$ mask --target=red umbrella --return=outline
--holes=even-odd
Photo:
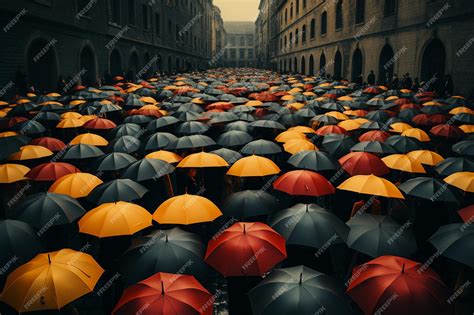
[[[222,110],[228,110],[232,108],[233,108],[233,104],[226,102],[218,102],[211,104],[206,107],[206,110],[213,110],[217,109]]]
[[[371,153],[367,152],[353,152],[346,155],[339,159],[339,162],[344,170],[345,171],[352,176],[359,175],[369,175],[373,174],[380,177],[390,173],[390,170],[381,159],[377,156]]]
[[[400,98],[394,101],[394,103],[398,105],[402,105],[409,104],[412,102],[408,99],[404,98]]]
[[[431,121],[430,120],[430,115],[426,114],[418,114],[412,118],[412,121],[416,124],[422,126],[430,126],[435,124]]]
[[[159,118],[163,116],[163,114],[157,109],[146,109],[140,108],[142,109],[135,109],[130,111],[129,114],[130,116],[137,115],[151,116],[152,117]]]
[[[134,314],[151,315],[172,314],[187,315],[202,314],[209,315],[213,314],[213,303],[212,296],[193,276],[178,274],[158,273],[126,289],[112,312],[113,315],[125,315]]]
[[[210,240],[208,246],[205,257],[205,261],[219,272],[225,276],[261,276],[287,257],[285,243],[285,239],[279,234],[267,225],[259,222],[238,222],[233,225],[224,231],[218,236]]]
[[[270,93],[265,92],[258,94],[257,94],[256,98],[254,98],[263,102],[274,102],[278,101],[278,97],[275,95]]]
[[[323,176],[315,172],[306,170],[294,170],[286,173],[279,177],[273,184],[274,189],[293,195],[304,196],[321,196],[335,194],[335,189],[331,183]]]
[[[363,90],[364,93],[377,94],[379,94],[383,92],[382,89],[381,89],[377,86],[373,86],[369,87]]]
[[[102,118],[97,118],[90,120],[83,125],[83,128],[90,129],[112,129],[116,127],[116,124],[110,120]]]
[[[456,126],[448,124],[441,124],[434,127],[430,130],[430,133],[436,136],[450,138],[460,138],[465,136],[465,134],[463,130]]]
[[[464,222],[472,222],[474,219],[474,204],[471,205],[458,211],[459,216],[460,215]]]
[[[422,264],[404,258],[393,256],[381,256],[367,263],[354,268],[353,274],[349,282],[347,292],[366,314],[380,313],[382,309],[384,315],[413,315],[426,314],[435,315],[452,314],[451,308],[447,301],[449,297],[449,290],[436,273]]]
[[[32,145],[37,145],[45,147],[54,152],[58,152],[62,150],[66,147],[66,144],[60,140],[55,138],[47,137],[42,137],[34,139],[29,143]]]
[[[444,124],[450,120],[449,116],[445,114],[434,114],[429,116],[430,121],[434,122],[432,123],[435,124]]]
[[[354,115],[358,117],[362,117],[366,116],[369,112],[367,110],[357,109],[358,110],[354,110],[352,111]]]
[[[348,135],[348,132],[343,128],[339,126],[335,125],[327,125],[329,126],[324,126],[318,129],[315,133],[320,136],[323,136],[329,134],[343,134]]]
[[[374,141],[385,142],[385,140],[391,136],[388,132],[377,130],[372,130],[374,131],[369,131],[363,134],[359,137],[359,141],[361,142],[368,141]]]
[[[421,109],[422,107],[421,105],[410,103],[406,104],[405,104],[400,107],[401,110],[412,109],[412,108],[417,109]]]
[[[24,117],[13,117],[9,119],[8,119],[6,123],[6,127],[8,128],[12,128],[13,127],[19,123],[23,122],[28,121],[28,119]],[[3,126],[3,123],[2,124]]]
[[[74,173],[80,173],[81,171],[73,165],[67,163],[57,162],[50,162],[48,163],[41,164],[31,169],[25,176],[36,181],[54,181],[63,176]]]

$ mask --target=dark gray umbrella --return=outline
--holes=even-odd
[[[231,130],[224,133],[219,136],[216,143],[224,147],[229,147],[245,145],[253,140],[252,136],[246,132],[242,131],[235,130]]]
[[[322,144],[323,149],[329,153],[329,154],[335,158],[339,158],[349,153],[350,149],[354,146],[356,142],[350,137],[342,134],[330,134],[326,135],[325,134]]]
[[[116,152],[129,153],[127,154],[133,153],[139,150],[141,145],[141,144],[140,140],[131,135],[126,135],[128,136],[123,136],[113,140],[109,145],[108,147],[111,151]]]
[[[216,144],[213,139],[207,136],[203,135],[192,135],[190,136],[183,136],[172,142],[167,146],[166,145],[166,149],[171,150],[187,149],[196,148],[200,148],[214,145]]]
[[[145,150],[150,151],[160,150],[165,147],[178,140],[178,137],[170,133],[163,132],[159,132],[154,134],[149,137],[145,146]]]
[[[267,140],[259,139],[261,140],[257,140],[250,142],[244,146],[240,152],[243,154],[250,155],[266,155],[277,154],[282,152],[281,148],[275,143],[271,141]]]
[[[288,163],[299,169],[305,169],[317,171],[334,170],[339,169],[340,166],[338,162],[327,153],[320,151],[301,151],[291,156],[288,160]]]
[[[174,125],[180,122],[180,120],[172,116],[164,116],[152,121],[147,125],[146,129],[149,131],[153,132],[161,128],[162,128]]]
[[[474,161],[468,158],[456,157],[449,157],[437,164],[435,168],[439,175],[445,177],[457,172],[474,172]]]
[[[458,223],[455,223],[441,226],[438,230],[429,240],[430,243],[434,245],[437,250],[444,256],[474,268],[474,224]]]
[[[142,133],[140,125],[132,123],[126,123],[118,126],[114,128],[110,131],[110,135],[115,138],[128,135],[134,136],[138,136],[136,135]]]
[[[474,140],[466,140],[459,142],[452,146],[452,151],[462,156],[470,156],[474,157]]]
[[[89,195],[88,198],[90,201],[96,204],[109,203],[113,202],[124,201],[128,202],[142,198],[148,191],[145,187],[129,179],[117,179],[102,184],[94,188]]]
[[[175,168],[170,164],[164,161],[156,159],[143,159],[133,163],[123,172],[122,177],[130,179],[137,182],[148,180],[156,180],[163,176],[164,176],[173,172]]]
[[[202,134],[208,131],[209,130],[209,126],[197,121],[191,121],[189,122],[185,122],[178,126],[176,130],[176,132],[180,134],[181,135],[185,135]]]
[[[249,131],[249,123],[244,121],[237,121],[235,122],[234,122],[227,124],[224,128],[225,131],[231,131],[233,130],[247,132]]]
[[[234,164],[236,161],[243,157],[239,152],[225,148],[223,148],[209,152],[216,154],[220,156],[230,165]]]
[[[66,160],[71,159],[75,159],[96,158],[104,155],[104,152],[100,149],[95,146],[90,145],[86,144],[77,144],[79,145],[74,145],[69,148],[66,152],[62,158]]]
[[[271,120],[257,120],[257,121],[250,123],[249,126],[253,128],[275,129],[281,130],[285,130],[286,128],[281,124],[275,121]]]
[[[378,154],[393,154],[397,153],[395,149],[391,146],[385,143],[377,141],[366,141],[355,144],[351,149],[351,151],[356,152],[366,152]]]
[[[279,210],[279,203],[277,199],[265,191],[259,190],[246,190],[240,192],[234,193],[230,195],[225,199],[222,210],[223,214],[229,217],[241,218],[240,219],[270,214]]]
[[[408,195],[432,201],[432,202],[436,201],[453,202],[455,203],[459,201],[459,197],[451,190],[447,184],[438,180],[434,178],[426,177],[418,177],[416,178],[410,179],[400,184],[398,188]]]
[[[107,154],[97,160],[97,171],[115,171],[126,168],[131,164],[137,161],[134,157],[126,153],[116,152]]]
[[[387,144],[392,146],[396,151],[400,153],[405,154],[412,151],[419,150],[423,149],[423,146],[422,142],[415,138],[411,137],[407,137],[399,135],[395,135],[390,137],[384,142]]]

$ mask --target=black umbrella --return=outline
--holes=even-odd
[[[229,110],[232,112],[237,113],[249,113],[255,111],[255,108],[251,106],[241,105],[237,106],[236,106]]]
[[[403,191],[406,195],[417,197],[431,201],[458,202],[458,198],[455,194],[449,187],[446,183],[436,179],[428,177],[418,177],[406,181],[399,185],[399,189]]]
[[[460,113],[453,116],[454,121],[455,120],[466,124],[474,124],[474,116],[473,114],[465,113]]]
[[[163,132],[159,132],[154,134],[149,137],[145,146],[145,150],[153,150],[153,151],[162,149],[174,142],[178,140],[178,138],[174,135],[170,133]]]
[[[28,121],[21,122],[17,124],[13,127],[13,130],[17,130],[20,134],[25,135],[35,135],[43,133],[47,130],[46,129],[42,124],[37,121],[33,120],[26,120]]]
[[[130,153],[128,154],[133,153],[139,150],[141,145],[141,144],[140,140],[135,137],[131,135],[126,135],[113,140],[109,145],[108,147],[111,151],[115,152]]]
[[[174,125],[180,122],[180,120],[172,116],[164,116],[152,121],[147,125],[146,129],[149,131],[153,132],[161,128],[162,128]]]
[[[288,114],[281,116],[278,120],[283,126],[288,127],[294,126],[298,125],[303,122],[303,117],[302,117],[299,115],[295,114],[291,113],[293,114]]]
[[[385,124],[378,122],[372,121],[368,121],[370,122],[366,122],[360,125],[360,129],[365,130],[380,130],[384,128]]]
[[[351,218],[347,223],[350,228],[346,243],[350,247],[356,250],[372,257],[377,257],[385,255],[391,255],[404,257],[408,257],[412,254],[417,251],[416,241],[412,232],[412,226],[409,220],[402,226],[388,216],[382,216],[365,213],[361,213]]]
[[[429,240],[430,243],[434,245],[438,252],[444,256],[467,265],[474,269],[474,225],[465,223],[455,223],[441,226],[438,230]]]
[[[209,153],[213,153],[216,154],[220,156],[230,165],[231,165],[241,158],[243,157],[239,152],[232,150],[224,148],[220,148],[222,149],[212,151]]]
[[[253,140],[252,136],[246,132],[242,131],[235,130],[231,130],[221,134],[218,138],[216,143],[224,147],[229,147],[245,145]]]
[[[115,152],[113,153],[107,154],[98,159],[97,164],[97,171],[115,171],[126,168],[131,164],[137,161],[134,157],[126,153]]]
[[[474,156],[474,140],[466,140],[459,142],[452,146],[452,151],[460,155],[465,156]]]
[[[199,113],[194,112],[190,111],[182,112],[184,111],[181,111],[171,114],[179,120],[183,122],[190,121],[194,121],[198,120],[201,116],[201,114]]]
[[[123,136],[131,135],[132,136],[137,137],[137,134],[141,134],[142,133],[140,125],[132,123],[126,123],[118,126],[114,128],[110,131],[110,135],[115,138],[117,138]]]
[[[355,144],[351,149],[351,151],[356,152],[366,152],[378,154],[393,154],[397,153],[393,147],[385,143],[377,141],[365,141]]]
[[[95,108],[94,114],[97,115],[112,112],[122,111],[122,107],[118,106],[120,105],[110,104],[104,104]]]
[[[249,124],[250,127],[257,129],[257,128],[272,129],[285,130],[286,128],[281,124],[275,121],[271,120],[259,120]]]
[[[374,121],[379,122],[385,123],[384,122],[388,121],[391,117],[388,113],[383,110],[375,110],[377,111],[372,111],[367,114],[364,118]]]
[[[4,137],[0,137],[0,147],[2,148],[0,151],[0,159],[2,160],[7,158],[12,154],[18,152],[22,146],[26,145],[30,140],[31,139],[27,137],[22,135],[17,135],[19,136]]]
[[[456,157],[449,157],[437,164],[435,168],[439,175],[445,177],[457,172],[474,172],[474,161],[468,158]]]
[[[35,230],[28,224],[20,221],[12,220],[0,220],[0,239],[2,240],[0,243],[0,264],[2,267],[0,276],[5,276],[22,264],[28,261],[36,255],[44,250],[44,248],[39,239]]]
[[[338,123],[338,120],[335,118],[331,116],[325,115],[317,115],[311,119],[312,122],[316,122],[323,123],[326,125],[334,125]]]
[[[299,169],[305,169],[317,171],[335,170],[340,167],[339,163],[326,152],[318,151],[301,151],[291,156],[288,160],[288,163]]]
[[[239,113],[238,115],[237,113],[238,120],[248,122],[252,122],[256,121],[256,118],[250,113]]]
[[[52,112],[40,112],[34,116],[36,117],[32,118],[34,119],[45,122],[51,121],[55,122],[60,121],[61,117],[56,113]]]
[[[170,164],[164,161],[156,159],[142,159],[131,164],[122,174],[122,178],[130,179],[134,181],[139,182],[147,180],[156,180],[163,176],[164,176],[173,172],[175,168]]]
[[[421,113],[421,111],[415,108],[408,108],[410,109],[401,110],[399,114],[398,113],[398,118],[407,123],[411,123],[413,118],[417,115]]]
[[[166,149],[171,150],[187,149],[196,148],[200,148],[214,145],[216,144],[213,139],[207,136],[203,135],[192,135],[190,136],[183,136],[172,142],[167,146],[166,145]]]
[[[63,159],[77,159],[94,158],[99,157],[104,155],[104,152],[100,149],[95,146],[84,144],[77,144],[79,145],[74,145],[70,147],[67,150],[63,157]]]
[[[241,118],[235,114],[230,112],[217,112],[212,114],[212,119],[208,122],[211,124],[218,124],[231,122],[233,121],[244,120],[246,120]],[[248,115],[251,117],[252,117],[249,113]]]
[[[417,150],[422,150],[423,146],[422,142],[415,138],[411,137],[407,137],[399,135],[395,135],[390,137],[385,141],[385,144],[391,145],[398,153],[406,154],[406,153]]]
[[[297,245],[306,246],[314,248],[320,248],[334,244],[344,243],[350,230],[345,223],[340,220],[337,216],[323,208],[315,204],[298,204],[290,208],[281,211],[275,214],[270,220],[269,225],[284,237],[289,245]]]
[[[344,287],[327,275],[313,270],[304,266],[297,266],[295,267],[275,270],[248,293],[252,306],[253,314],[266,315],[285,315],[290,314],[307,315],[332,314],[343,315],[356,314],[350,304],[350,298],[346,295]]]
[[[342,134],[329,134],[324,136],[322,143],[322,148],[335,158],[339,158],[349,153],[350,149],[354,146],[356,142],[350,137]]]
[[[279,203],[277,199],[268,193],[262,190],[247,190],[235,193],[230,195],[225,199],[222,210],[223,214],[229,217],[241,218],[240,219],[258,216],[271,214],[279,209]]]
[[[124,121],[126,123],[132,123],[140,125],[145,125],[152,121],[154,118],[149,116],[141,115],[133,115],[125,118]]]
[[[86,213],[85,209],[77,202],[77,200],[67,195],[46,192],[31,195],[26,198],[20,203],[15,208],[11,215],[12,218],[18,220],[28,223],[36,227],[41,229],[46,226],[61,225],[71,223]]]
[[[90,201],[96,204],[108,203],[120,201],[127,201],[127,202],[139,199],[143,197],[148,191],[145,187],[129,179],[117,179],[102,184],[94,188],[89,195],[88,198]]]
[[[224,130],[227,131],[231,131],[233,130],[247,132],[249,131],[249,123],[244,121],[237,121],[225,125]]]
[[[280,146],[273,142],[272,141],[260,139],[261,140],[257,140],[250,142],[244,146],[240,152],[243,154],[250,155],[264,155],[277,154],[282,152]]]
[[[159,230],[151,234],[134,241],[132,245],[126,252],[123,257],[121,265],[122,274],[128,283],[135,283],[151,276],[159,272],[164,272],[176,274],[188,274],[204,280],[208,269],[203,260],[205,249],[198,236],[177,228],[169,230]]]
[[[178,126],[176,130],[178,134],[185,135],[202,134],[208,131],[209,130],[209,126],[197,121],[191,121],[189,122],[185,122]]]

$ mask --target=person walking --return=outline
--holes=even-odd
[[[368,76],[367,81],[368,85],[374,85],[376,81],[376,78],[373,70],[371,70],[369,75]]]

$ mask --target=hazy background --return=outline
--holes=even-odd
[[[255,21],[258,15],[259,0],[214,0],[213,3],[218,6],[221,10],[224,21]]]

